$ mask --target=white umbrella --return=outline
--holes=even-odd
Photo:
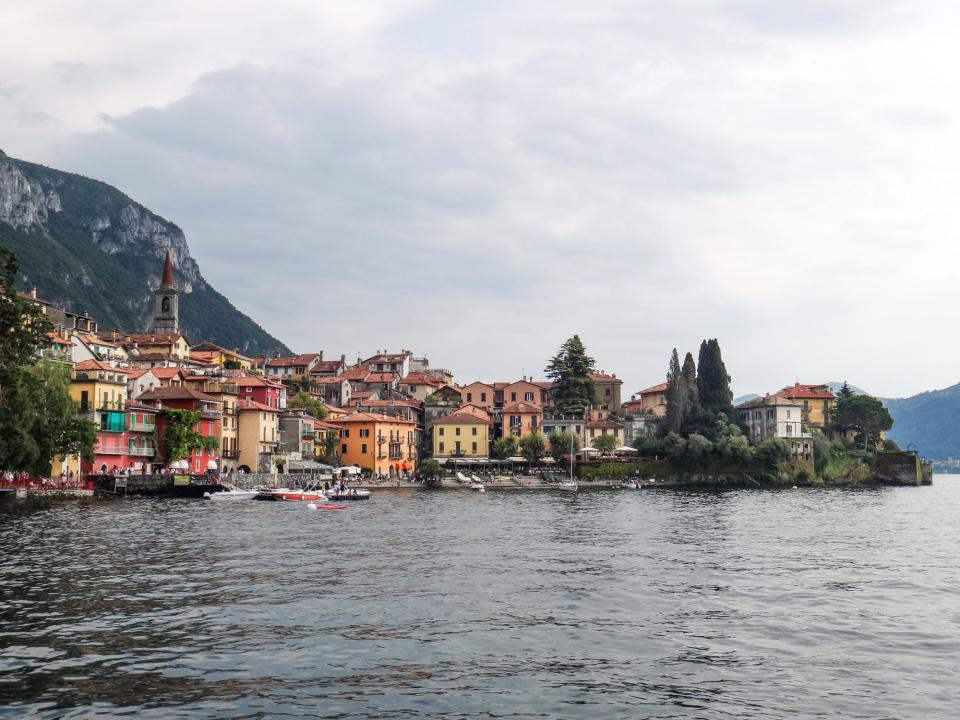
[[[615,450],[615,452],[622,453],[638,453],[637,449],[629,446],[621,446]]]

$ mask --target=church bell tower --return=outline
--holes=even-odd
[[[153,324],[150,333],[157,334],[179,333],[179,324],[178,307],[179,293],[175,284],[169,250],[166,253],[162,277],[160,286],[154,291],[155,299],[155,306]]]

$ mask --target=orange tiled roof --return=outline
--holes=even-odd
[[[139,396],[138,400],[142,402],[146,400],[180,400],[191,399],[219,404],[221,404],[219,399],[193,389],[181,386],[164,387],[154,388]]]
[[[74,367],[75,370],[99,370],[119,373],[125,375],[129,374],[129,370],[122,368],[114,367],[99,360],[91,359],[77,363]]]
[[[336,371],[340,366],[342,361],[340,360],[328,360],[324,361],[322,360],[317,362],[311,370],[311,373]]]
[[[510,413],[515,414],[537,414],[541,413],[541,408],[538,404],[519,401],[517,402],[509,403],[502,408],[502,412],[506,414]]]
[[[281,413],[281,409],[269,406],[252,400],[242,399],[237,401],[237,406],[238,410],[257,410],[267,412]]]
[[[622,380],[613,375],[601,373],[591,373],[590,376],[594,381],[603,382],[612,382],[622,384]]]
[[[416,421],[380,414],[367,413],[358,411],[353,413],[346,417],[330,421],[333,423],[372,422],[400,423],[416,425]]]
[[[642,390],[637,394],[643,395],[648,394],[661,393],[666,391],[667,387],[667,382],[662,383]]]
[[[489,419],[483,419],[478,416],[468,412],[456,412],[447,415],[436,420],[435,424],[475,424],[490,425]]]
[[[321,385],[330,384],[341,384],[347,381],[343,376],[319,376],[311,379],[310,382]]]
[[[400,382],[407,385],[416,385],[421,384],[433,386],[441,386],[445,383],[435,377],[426,374],[421,372],[413,372],[402,378]]]
[[[391,383],[397,378],[396,374],[389,372],[370,372],[363,378],[362,382],[367,383]]]
[[[830,390],[829,386],[822,384],[801,384],[797,383],[793,386],[787,387],[776,393],[775,396],[791,399],[819,399],[830,400],[835,399],[834,393]]]
[[[282,367],[305,366],[309,365],[312,360],[321,356],[317,353],[309,353],[305,354],[301,354],[291,357],[274,358],[267,363],[267,367]]]
[[[413,400],[382,399],[378,400],[366,400],[363,404],[364,406],[373,408],[382,407],[409,407],[418,409],[422,407],[423,403],[419,401]]]

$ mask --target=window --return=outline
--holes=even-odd
[[[472,435],[475,436],[477,435],[477,429],[475,425],[473,428],[472,426]]]
[[[455,429],[455,435],[459,436],[461,428],[458,425]]]
[[[366,454],[367,452],[367,444],[361,444],[361,454]]]
[[[369,429],[367,428],[361,428],[359,432],[359,436],[362,438],[366,438],[369,437]]]
[[[526,392],[524,396],[524,400],[528,402],[532,402],[534,400],[534,396],[532,392]]]
[[[486,402],[486,395],[488,395],[484,392],[482,392],[480,396],[481,402]]]
[[[789,420],[791,417],[791,412],[788,408],[788,410],[786,410],[786,416]]]
[[[348,448],[347,444],[342,444],[341,447],[341,453],[344,454],[344,455],[348,453]]]
[[[349,430],[347,429],[341,429],[340,433],[340,437],[343,438],[349,438]]]
[[[472,453],[476,454],[477,452],[477,444],[478,443],[474,442],[472,444]]]
[[[610,397],[611,395],[611,389],[606,387],[604,393],[605,397]]]
[[[455,444],[455,454],[461,454],[461,445],[460,441],[456,441]]]
[[[517,393],[513,392],[511,394],[511,401],[516,401],[516,394]]]
[[[438,434],[441,436],[443,436],[445,432],[445,428],[441,426],[438,429]]]
[[[472,401],[472,393],[467,393],[466,396],[466,400],[468,403]]]
[[[444,443],[440,441],[439,446],[439,453],[444,453],[445,449]]]

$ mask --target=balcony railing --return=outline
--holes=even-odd
[[[152,432],[156,429],[156,425],[152,423],[132,423],[130,429],[133,432]]]
[[[221,416],[221,412],[218,410],[214,410],[203,408],[199,410],[199,413],[202,418],[213,419],[219,419]]]
[[[95,454],[110,455],[125,455],[129,454],[129,448],[126,446],[100,446],[95,449]]]
[[[156,454],[156,449],[152,447],[135,447],[130,448],[129,453],[132,456],[144,456],[151,457]]]

